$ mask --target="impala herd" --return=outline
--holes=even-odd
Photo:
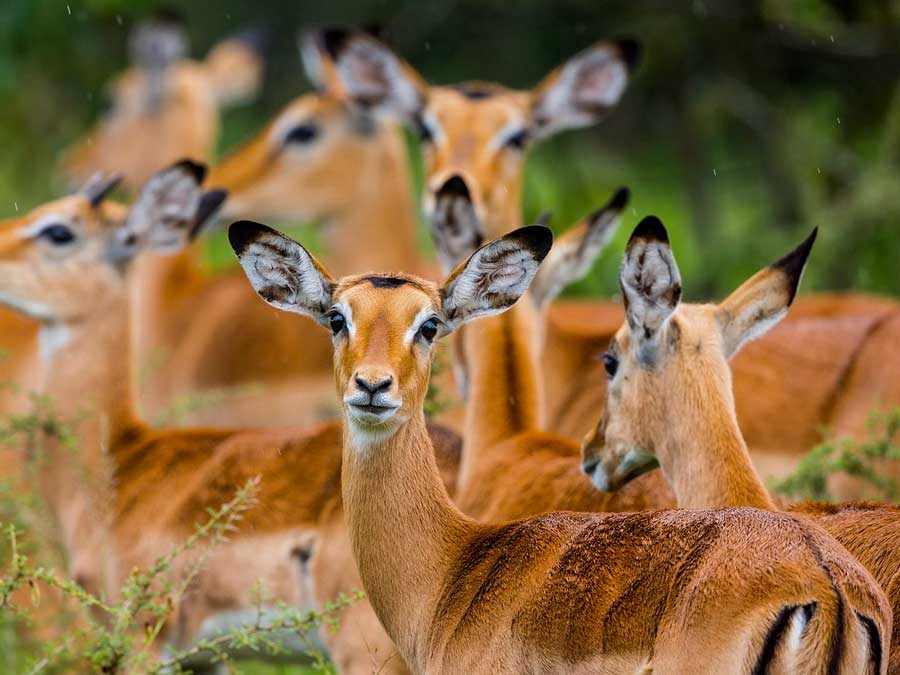
[[[338,627],[315,636],[340,673],[900,673],[900,631],[891,620],[900,603],[900,509],[871,502],[793,504],[770,496],[762,477],[789,471],[828,424],[837,434],[859,434],[871,409],[900,403],[900,376],[890,352],[900,334],[900,304],[891,299],[848,294],[796,296],[817,232],[716,304],[683,304],[680,272],[663,222],[647,215],[631,233],[619,274],[622,302],[555,300],[564,286],[583,277],[614,234],[630,196],[625,188],[554,240],[545,224],[523,226],[521,199],[526,149],[559,131],[596,125],[623,97],[640,52],[634,41],[599,42],[552,71],[531,91],[482,82],[435,87],[374,36],[337,29],[307,31],[299,40],[303,65],[316,90],[289,103],[259,133],[208,170],[221,107],[253,95],[263,66],[255,41],[244,35],[221,42],[202,63],[187,60],[183,31],[167,19],[141,25],[131,43],[134,66],[117,82],[112,113],[67,155],[66,170],[82,189],[0,224],[0,342],[7,352],[0,377],[44,394],[77,429],[79,454],[48,434],[38,476],[74,579],[91,592],[114,597],[131,568],[154,562],[250,478],[259,476],[258,503],[205,566],[159,638],[159,650],[182,649],[256,614],[254,587],[261,578],[273,602],[314,610],[340,594],[363,588],[367,597],[344,610]],[[194,416],[197,427],[160,428],[145,421],[187,391],[252,384],[259,388],[252,396],[225,400]],[[439,262],[422,258],[404,128],[420,136],[425,170],[422,206]],[[435,352],[446,337],[453,364],[440,389],[458,392],[458,404],[427,422],[424,409]],[[242,271],[209,274],[200,265],[203,234],[223,219]],[[323,263],[290,236],[243,218],[320,221],[323,228]],[[26,398],[3,392],[3,415],[25,410]],[[20,471],[31,458],[26,450],[3,460],[4,473]],[[860,499],[863,487],[848,481],[831,486],[841,498]],[[302,662],[306,643],[284,639],[289,658]],[[117,186],[132,191],[129,204],[111,200]],[[199,661],[193,672],[214,672],[222,665]],[[153,362],[153,372],[139,379],[137,365]]]

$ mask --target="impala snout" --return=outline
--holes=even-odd
[[[612,447],[606,444],[605,438],[595,430],[589,433],[582,443],[582,469],[598,490],[606,492],[615,492],[635,478],[658,467],[659,463],[654,455],[638,448],[630,447]]]
[[[401,406],[401,402],[395,377],[391,373],[372,371],[358,371],[353,375],[351,387],[343,399],[352,418],[357,421],[369,425],[378,425],[388,421],[394,416]]]

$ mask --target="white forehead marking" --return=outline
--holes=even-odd
[[[431,306],[427,306],[419,310],[419,311],[404,335],[404,345],[408,346],[411,344],[421,325],[430,318],[436,314],[434,310]]]
[[[350,337],[354,337],[356,332],[355,325],[353,318],[352,308],[345,302],[336,302],[332,307],[341,313],[345,320],[347,330]]]
[[[427,109],[422,114],[422,122],[431,134],[434,144],[444,144],[446,141],[446,136],[443,129],[434,113]]]
[[[69,216],[54,213],[50,213],[43,216],[31,224],[19,231],[19,237],[23,239],[29,239],[34,237],[40,233],[45,227],[51,224],[56,223],[64,224],[68,226],[72,225],[71,220]]]
[[[314,117],[310,115],[302,115],[295,111],[288,111],[274,125],[270,136],[272,144],[279,146],[283,144],[288,133],[294,128],[302,124],[315,123]]]
[[[488,148],[492,151],[496,151],[502,148],[510,138],[522,131],[526,130],[526,123],[521,117],[515,117],[505,124],[498,133],[492,137],[488,144]]]

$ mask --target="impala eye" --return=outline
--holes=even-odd
[[[75,239],[75,234],[69,226],[58,223],[54,223],[46,226],[39,231],[38,237],[60,246],[73,242]]]
[[[420,139],[423,143],[430,144],[434,142],[434,135],[430,128],[421,117],[417,116],[414,120],[414,125]]]
[[[339,335],[344,329],[346,325],[346,320],[339,312],[335,312],[330,315],[329,324],[330,328],[334,336]]]
[[[437,319],[431,318],[424,322],[419,329],[419,333],[424,340],[428,343],[433,342],[439,330],[439,323]]]
[[[529,139],[529,135],[527,130],[523,129],[508,138],[505,143],[505,146],[519,151],[523,150],[526,146]]]
[[[603,359],[604,367],[609,378],[614,377],[617,371],[619,363],[618,358],[609,352],[603,354]]]
[[[318,136],[320,131],[317,125],[311,122],[308,122],[292,127],[285,137],[284,142],[285,145],[294,144],[308,144],[315,140]]]

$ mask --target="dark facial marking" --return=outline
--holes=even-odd
[[[369,282],[374,288],[397,288],[411,283],[408,279],[394,277],[374,276],[370,276],[363,279]]]
[[[457,90],[461,95],[470,100],[481,100],[490,98],[494,96],[495,92],[489,89],[475,85],[459,85]]]

